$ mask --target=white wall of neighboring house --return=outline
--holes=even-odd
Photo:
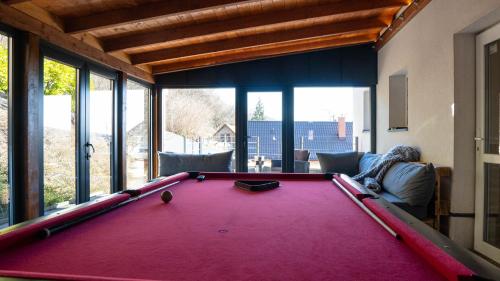
[[[45,127],[49,128],[70,131],[72,126],[71,121],[71,95],[44,95],[44,123]]]
[[[112,120],[111,115],[109,110],[113,108],[112,104],[113,100],[111,91],[101,90],[103,91],[91,91],[91,105],[89,110],[90,118],[90,126],[92,133],[103,134],[110,134],[112,131]]]
[[[126,108],[127,113],[126,126],[126,130],[127,132],[136,127],[136,126],[144,121],[144,110],[145,110],[144,106],[135,106]],[[133,90],[127,89],[127,104],[133,104],[135,105],[144,103],[144,90],[142,89],[137,90]]]
[[[417,145],[422,151],[422,160],[454,168],[451,207],[454,212],[474,213],[474,175],[469,173],[465,179],[462,175],[474,165],[474,160],[469,157],[473,148],[473,131],[467,135],[461,135],[464,124],[474,124],[474,110],[464,110],[460,116],[465,120],[456,120],[452,109],[463,108],[474,103],[474,92],[458,99],[456,85],[461,81],[455,81],[457,55],[454,51],[454,36],[500,8],[500,0],[433,0],[378,52],[377,121],[377,152],[385,152],[395,144]],[[405,72],[408,78],[408,131],[400,132],[388,132],[389,100],[389,75]],[[450,237],[466,247],[471,247],[473,239],[473,218],[461,218],[455,217],[450,220]],[[461,144],[460,138],[470,138],[471,143]],[[476,65],[468,63],[463,66],[473,69]],[[469,155],[467,160],[459,159],[464,155]],[[459,167],[464,161],[469,167]],[[460,143],[460,147],[454,146]],[[467,132],[471,132],[469,127]]]
[[[364,106],[363,108],[364,100],[364,95],[365,91],[369,91],[369,88],[353,88],[353,144],[355,138],[358,137],[358,151],[366,152],[370,151],[371,147],[370,142],[370,131],[363,132],[364,128],[364,118],[365,114],[371,114],[368,112],[364,112]]]

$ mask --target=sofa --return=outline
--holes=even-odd
[[[295,149],[294,152],[294,172],[297,173],[309,173],[310,165],[309,160],[310,154],[309,150],[305,150]],[[281,172],[282,170],[282,160],[280,159],[278,160],[271,160],[271,172]]]
[[[382,192],[377,194],[392,203],[409,213],[418,218],[423,219],[431,215],[433,204],[430,204],[434,194],[436,172],[432,164],[426,164],[415,162],[400,162],[393,165],[386,174],[382,183]],[[318,159],[323,173],[342,173],[351,176],[361,173],[371,168],[382,155],[369,153],[355,152],[348,152],[346,153],[317,153]]]
[[[159,176],[169,176],[180,172],[193,171],[216,172],[230,172],[231,170],[232,156],[233,152],[232,150],[226,152],[210,154],[180,154],[169,152],[158,152],[159,164]]]

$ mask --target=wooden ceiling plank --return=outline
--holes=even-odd
[[[97,62],[127,73],[132,76],[151,83],[154,83],[154,79],[152,75],[142,69],[138,68],[93,47],[71,36],[60,31],[55,28],[9,6],[2,3],[0,3],[0,22],[18,29],[28,31],[39,36],[42,39],[52,44],[73,52]]]
[[[244,29],[309,19],[319,17],[338,15],[355,12],[385,8],[400,7],[407,4],[407,0],[381,0],[377,1],[367,0],[361,1],[339,2],[290,10],[276,11],[259,15],[254,15],[226,20],[194,25],[151,32],[147,31],[135,34],[106,39],[102,38],[103,47],[105,51],[109,52],[128,49],[142,46],[158,44],[169,41],[180,40],[210,34],[222,33]]]
[[[68,19],[65,23],[65,31],[68,33],[78,33],[116,26],[118,25],[145,21],[167,16],[172,16],[197,10],[202,10],[230,4],[239,3],[251,2],[256,0],[239,1],[233,0],[209,0],[197,1],[175,0],[163,1],[146,4],[135,7],[119,9],[75,18]]]
[[[378,29],[379,31],[387,25],[378,18],[372,18],[355,21],[349,21],[332,24],[326,24],[292,30],[285,32],[279,31],[250,36],[241,37],[237,38],[197,44],[186,46],[165,49],[154,51],[139,53],[131,55],[132,64],[145,64],[181,57],[193,56],[202,54],[261,45],[272,44],[289,41],[324,36],[338,34],[336,35],[358,32],[364,30],[369,30]]]
[[[64,22],[59,17],[55,15],[35,4],[30,1],[22,1],[20,2],[11,4],[12,7],[25,13],[43,22],[56,28],[60,31],[64,31]]]
[[[414,0],[411,4],[398,18],[394,20],[390,27],[378,38],[376,45],[377,50],[379,50],[388,42],[414,17],[426,6],[432,1],[430,0]]]
[[[362,35],[339,39],[335,38],[319,41],[307,42],[291,45],[286,45],[278,47],[261,50],[261,49],[240,52],[236,54],[234,53],[225,54],[218,56],[177,62],[152,66],[152,70],[155,75],[160,74],[198,68],[218,65],[246,61],[272,57],[294,53],[299,53],[342,46],[347,46],[373,42],[377,39],[377,33],[372,34]]]

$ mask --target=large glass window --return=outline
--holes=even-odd
[[[150,133],[149,125],[150,113],[149,106],[150,89],[130,80],[127,83],[126,112],[126,131],[127,175],[127,186],[131,187],[143,184],[148,181],[149,163],[149,139]]]
[[[44,100],[44,116],[43,120],[44,126],[44,194],[45,212],[51,212],[76,204],[76,164],[75,141],[76,135],[75,131],[76,115],[77,75],[77,69],[59,62],[46,58],[44,58]]]
[[[114,80],[107,78],[91,72],[90,74],[89,120],[89,142],[88,147],[90,155],[90,199],[94,199],[100,196],[111,193],[112,187],[111,157],[112,153],[113,121],[113,102]]]
[[[1,34],[0,35],[0,229],[9,225],[9,213],[10,209],[9,200],[10,191],[9,178],[8,140],[9,132],[8,119],[9,121],[9,91],[10,81],[9,77],[10,43],[10,38]]]
[[[162,112],[163,113],[162,120],[162,151],[169,152],[191,154],[204,154],[222,152],[235,149],[235,90],[232,88],[211,88],[209,89],[163,89],[162,94],[163,103]],[[235,161],[232,161],[232,170],[234,171]],[[233,160],[236,154],[233,153]]]
[[[247,112],[248,110],[247,123],[248,172],[278,172],[282,171],[282,92],[247,92]]]
[[[369,131],[370,113],[367,108],[370,88],[341,88],[337,87],[319,88],[310,88],[302,87],[294,89],[294,160],[295,172],[310,173],[321,172],[321,170],[316,153],[337,153],[353,151],[370,151],[370,135]]]

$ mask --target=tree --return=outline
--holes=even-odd
[[[0,93],[4,93],[6,94],[8,90],[8,58],[9,60],[8,51],[8,38],[4,36],[0,35]]]
[[[227,104],[217,95],[208,89],[189,89],[175,90],[171,89],[166,96],[165,105],[165,117],[164,121],[166,126],[167,131],[192,139],[211,137],[215,132],[219,128],[225,123],[234,124],[234,107]]]
[[[72,105],[72,112],[75,113],[76,99],[76,69],[70,66],[48,59],[44,59],[44,71],[43,76],[44,86],[44,95],[71,95]]]
[[[256,105],[255,109],[251,118],[252,121],[261,121],[265,120],[264,111],[264,106],[260,98],[259,98]]]

